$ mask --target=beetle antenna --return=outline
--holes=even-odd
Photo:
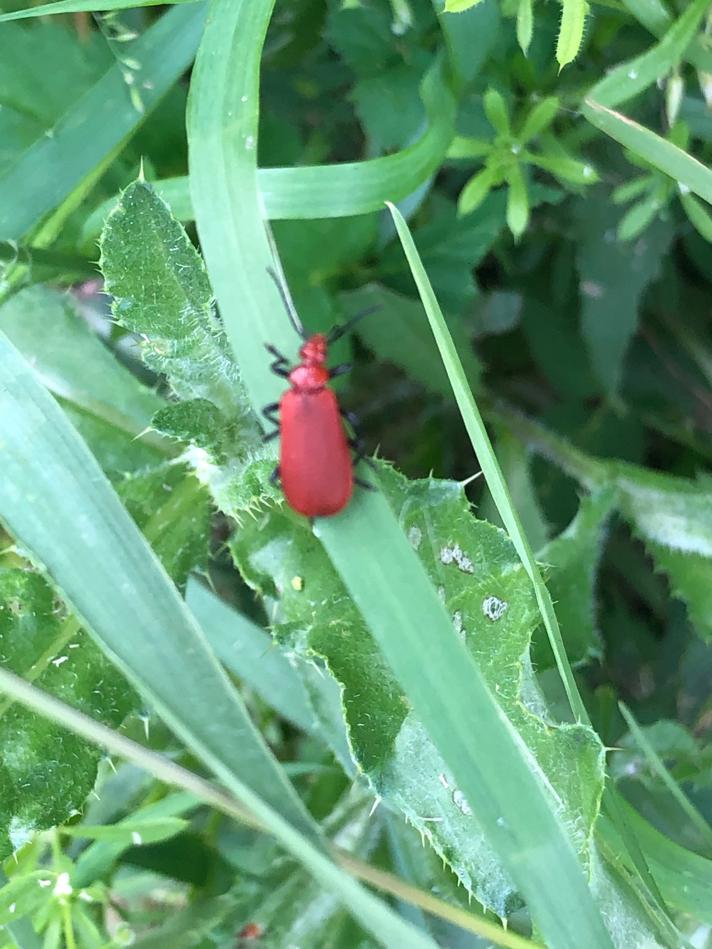
[[[279,293],[290,321],[297,334],[304,340],[308,339],[308,335],[298,315],[291,299],[282,281],[276,272],[272,267],[268,267],[267,272],[274,282]]]
[[[329,332],[327,336],[327,342],[330,344],[341,338],[352,329],[354,325],[366,316],[380,309],[382,305],[378,304],[369,307],[359,312],[342,324],[335,325]]]

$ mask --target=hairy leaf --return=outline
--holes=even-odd
[[[518,904],[511,880],[486,842],[484,832],[419,721],[414,715],[318,543],[289,516],[274,512],[240,530],[231,543],[235,559],[249,583],[261,592],[276,613],[275,635],[284,649],[320,666],[340,683],[350,743],[356,762],[366,772],[375,792],[416,826],[478,900],[503,915]],[[593,732],[582,726],[555,726],[550,722],[531,670],[528,643],[539,616],[529,582],[509,541],[501,531],[472,517],[459,485],[433,481],[408,483],[391,471],[380,475],[391,502],[452,616],[455,629],[468,646],[505,711],[537,759],[581,853],[585,855],[602,788],[601,751]]]

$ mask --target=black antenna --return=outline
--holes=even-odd
[[[276,272],[272,267],[268,267],[267,272],[275,283],[286,310],[287,314],[292,325],[299,336],[304,340],[308,339],[308,335],[300,320],[295,308],[282,282]]]
[[[330,344],[341,338],[352,329],[352,327],[364,317],[380,309],[382,305],[373,305],[357,313],[343,324],[335,325],[330,331],[327,336],[327,342]]]

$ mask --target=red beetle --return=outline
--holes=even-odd
[[[365,313],[359,313],[346,324],[334,327],[328,334],[307,335],[297,316],[277,275],[270,270],[270,274],[277,285],[294,328],[304,341],[299,350],[300,363],[291,369],[287,360],[272,344],[265,346],[274,358],[270,368],[278,375],[289,380],[291,388],[286,391],[279,402],[272,403],[263,410],[265,417],[279,427],[267,436],[265,440],[280,436],[280,459],[272,479],[279,479],[289,507],[308,517],[331,516],[346,508],[356,483],[368,488],[373,487],[354,476],[354,467],[364,456],[360,441],[356,438],[349,438],[344,430],[342,415],[353,427],[355,420],[352,414],[342,410],[332,389],[327,386],[330,380],[349,371],[350,364],[342,364],[330,370],[326,365],[329,345],[341,337]],[[350,455],[353,448],[355,459]]]

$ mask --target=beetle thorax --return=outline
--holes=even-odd
[[[326,336],[322,334],[313,334],[301,347],[299,351],[301,363],[293,369],[289,376],[290,383],[294,389],[304,392],[313,392],[321,390],[329,382],[330,374],[326,366],[327,350],[328,345]]]

